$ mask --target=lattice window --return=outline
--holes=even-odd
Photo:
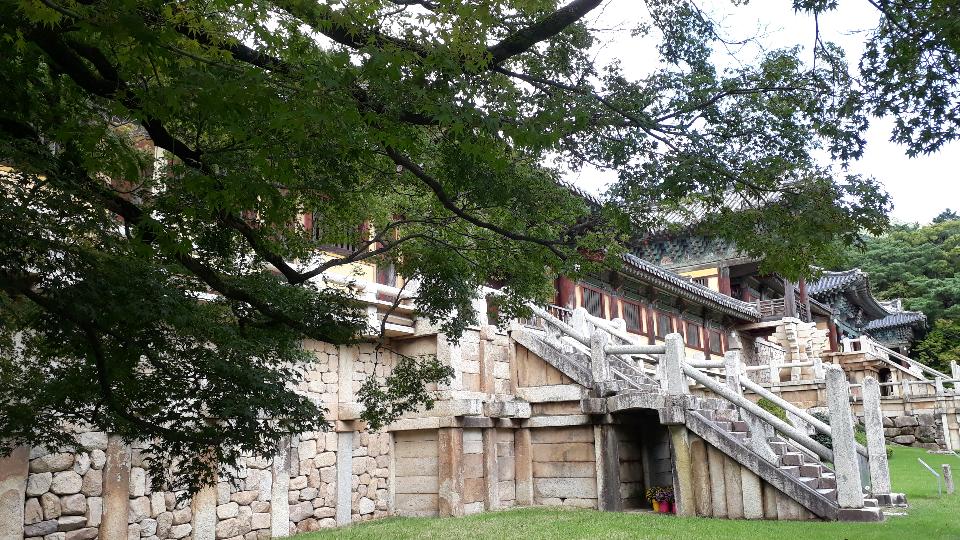
[[[711,329],[709,332],[709,348],[711,353],[722,354],[722,340],[720,331]]]
[[[658,312],[656,322],[656,336],[661,338],[665,337],[668,333],[672,332],[672,322],[671,318],[669,314],[663,313]]]
[[[583,306],[587,311],[587,312],[596,317],[605,318],[604,311],[603,294],[597,290],[584,287],[582,289],[582,296]]]
[[[686,344],[691,347],[696,348],[701,348],[701,339],[700,332],[701,326],[695,323],[687,321],[686,324]]]
[[[627,331],[635,333],[643,333],[643,326],[642,311],[640,305],[628,302],[623,302],[623,314]]]

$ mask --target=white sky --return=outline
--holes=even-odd
[[[852,172],[875,177],[884,184],[894,204],[891,216],[894,221],[927,223],[945,208],[960,210],[960,143],[947,144],[934,154],[909,159],[905,152],[905,148],[890,141],[892,122],[889,118],[872,119],[866,135],[867,145],[863,158],[851,166]],[[759,35],[759,44],[746,46],[735,52],[735,58],[751,64],[760,47],[770,48],[803,45],[808,53],[814,38],[815,28],[813,17],[794,13],[791,0],[754,0],[746,6],[736,7],[728,0],[705,0],[704,4],[724,26],[722,34],[736,41]],[[644,3],[637,0],[609,0],[588,18],[590,26],[609,30],[602,33],[606,42],[597,52],[598,61],[604,63],[612,59],[619,59],[627,75],[643,76],[654,64],[656,55],[651,38],[632,37],[630,32],[646,15]],[[819,20],[821,39],[841,44],[847,52],[849,63],[855,67],[859,60],[865,39],[864,31],[874,27],[879,14],[866,0],[841,0],[839,9]],[[613,179],[613,175],[586,169],[571,180],[589,191],[597,192]],[[718,58],[718,62],[735,61]]]

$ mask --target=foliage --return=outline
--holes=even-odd
[[[949,360],[954,359],[960,344],[955,327],[960,323],[960,220],[945,220],[925,226],[911,225],[897,225],[884,235],[865,237],[863,250],[849,250],[846,259],[847,266],[861,268],[869,274],[872,292],[880,299],[902,298],[904,309],[922,311],[933,329],[915,348],[920,360],[942,371],[949,371]]]
[[[786,412],[783,407],[766,398],[760,398],[757,403],[760,407],[769,412],[787,424],[792,424],[787,417]]]
[[[956,0],[916,0],[908,3],[884,2],[870,2],[880,13],[879,25],[870,31],[859,67],[861,75],[859,97],[876,116],[892,116],[895,120],[893,141],[906,145],[908,155],[934,152],[948,142],[960,138],[960,118],[955,114],[960,102],[960,26]],[[797,9],[820,14],[837,7],[837,1],[812,0],[793,0]],[[825,56],[831,56],[831,52],[824,47]]]
[[[865,426],[859,422],[854,425],[854,436],[857,443],[866,447],[867,441]],[[810,437],[815,440],[827,448],[832,449],[832,436],[823,433],[817,432]],[[812,416],[828,425],[830,424],[829,416],[824,413],[816,412],[811,414]],[[893,448],[890,446],[886,446],[886,454],[888,458],[893,457]]]
[[[414,411],[421,406],[426,409],[432,408],[434,403],[433,394],[424,386],[424,381],[448,382],[453,373],[453,367],[441,365],[435,355],[416,358],[400,355],[384,382],[378,381],[376,377],[369,377],[362,384],[357,393],[357,398],[365,407],[360,417],[367,422],[370,430],[377,431],[387,424],[396,420],[404,413]]]
[[[960,362],[960,318],[954,319],[938,319],[934,322],[933,327],[920,342],[915,345],[914,350],[918,360],[943,372],[950,373],[950,361]]]
[[[862,153],[867,111],[838,49],[814,66],[803,64],[800,48],[774,50],[722,73],[711,64],[716,27],[693,2],[649,0],[650,32],[662,38],[656,72],[633,81],[616,65],[597,65],[593,51],[599,35],[583,21],[601,0],[460,2],[302,1],[14,0],[0,4],[0,162],[0,321],[9,354],[0,369],[0,437],[10,442],[69,443],[59,432],[67,422],[153,440],[157,471],[177,457],[185,461],[174,481],[193,489],[212,478],[211,463],[229,473],[239,451],[266,453],[291,431],[323,426],[323,410],[292,392],[300,378],[294,366],[310,359],[296,347],[305,338],[336,344],[355,343],[366,324],[349,288],[320,279],[327,269],[348,272],[360,261],[393,264],[416,296],[419,312],[454,337],[475,321],[471,304],[481,284],[505,283],[497,308],[504,319],[523,314],[525,300],[548,298],[555,273],[577,276],[618,262],[623,237],[661,226],[666,216],[709,215],[704,224],[790,277],[806,272],[863,229],[875,232],[885,227],[889,200],[873,179],[837,176],[816,158],[826,152],[842,165]],[[367,393],[396,401],[368,411],[370,420],[430,401],[410,377],[442,380],[443,370],[404,364],[412,370],[387,381],[400,386]],[[588,201],[558,181],[562,171],[590,165],[619,172],[619,179],[601,201]],[[344,254],[318,256],[321,247],[355,245]]]

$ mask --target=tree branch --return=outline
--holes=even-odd
[[[559,33],[597,7],[601,4],[603,0],[573,0],[572,2],[548,15],[532,25],[517,31],[493,46],[488,47],[488,51],[491,55],[491,66],[497,66],[509,59],[526,51],[541,41],[548,39]]]

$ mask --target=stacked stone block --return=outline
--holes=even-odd
[[[884,417],[883,422],[885,439],[892,443],[935,450],[946,448],[946,443],[943,438],[943,430],[939,416],[931,413],[917,413],[919,414]]]

